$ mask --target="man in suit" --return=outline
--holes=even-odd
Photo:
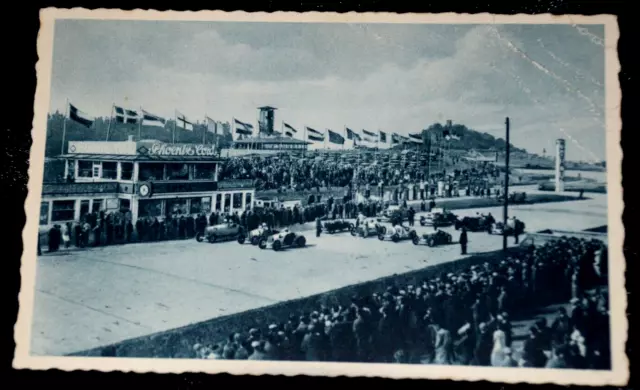
[[[468,239],[467,234],[466,227],[462,227],[462,230],[459,241],[461,249],[461,254],[466,256],[467,252],[467,247]]]

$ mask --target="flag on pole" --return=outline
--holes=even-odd
[[[188,131],[192,131],[194,130],[193,125],[193,123],[188,120],[185,115],[178,112],[176,112],[176,125]]]
[[[164,128],[166,123],[165,119],[158,116],[150,113],[146,111],[142,110],[142,125],[149,126],[153,126],[160,127]]]
[[[207,116],[205,117],[206,127],[206,131],[215,134],[219,133],[218,132],[218,122],[217,122]]]
[[[377,140],[377,135],[374,133],[363,129],[362,131],[364,136],[364,140],[368,142],[376,142]]]
[[[383,143],[387,143],[387,136],[386,132],[380,131],[379,132],[379,142]]]
[[[323,142],[324,140],[324,134],[316,130],[309,127],[306,127],[307,133],[308,133],[307,138],[312,141],[319,142]]]
[[[79,109],[75,106],[68,102],[69,107],[68,108],[69,119],[71,119],[79,123],[88,128],[92,127],[92,125],[96,118],[90,116]]]
[[[455,134],[451,134],[450,138],[453,140],[460,140],[461,138],[460,136]]]
[[[356,132],[348,128],[346,128],[347,138],[355,141],[357,140],[361,140],[361,139],[360,135],[356,133]]]
[[[443,136],[447,141],[450,140],[451,136],[450,131],[448,130],[443,130]]]
[[[294,136],[297,132],[297,130],[290,125],[286,123],[283,123],[283,125],[285,129],[285,135],[289,137],[293,138]]]
[[[329,142],[336,144],[343,145],[345,142],[345,138],[341,135],[337,133],[327,129],[329,137]]]
[[[421,143],[423,142],[421,133],[410,133],[409,136],[410,140],[417,143]]]
[[[249,135],[253,134],[253,125],[238,120],[234,118],[234,133],[244,135]]]
[[[136,110],[132,110],[117,106],[114,106],[115,118],[116,122],[120,123],[133,124],[137,124],[140,118],[138,113]]]

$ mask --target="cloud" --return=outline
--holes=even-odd
[[[308,126],[341,130],[345,127],[404,133],[419,131],[434,122],[448,119],[502,137],[505,116],[510,116],[513,124],[512,140],[518,147],[526,147],[535,152],[551,148],[556,138],[569,132],[584,148],[568,148],[568,158],[587,158],[594,154],[604,159],[604,125],[598,115],[604,104],[604,52],[584,31],[568,26],[502,26],[305,24],[65,21],[56,26],[52,91],[52,109],[62,109],[66,97],[82,105],[81,109],[104,116],[113,103],[142,107],[159,115],[172,116],[175,108],[196,119],[208,115],[225,121],[234,117],[246,121],[256,121],[258,106],[271,105],[279,108],[275,118],[299,127]],[[600,31],[591,27],[587,32],[597,37]],[[494,27],[504,39],[496,37]]]

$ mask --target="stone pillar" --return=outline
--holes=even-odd
[[[556,139],[556,150],[555,173],[555,192],[564,192],[564,181],[565,159],[565,139]]]

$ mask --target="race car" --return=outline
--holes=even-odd
[[[324,232],[331,234],[338,232],[346,231],[350,231],[354,228],[354,224],[345,220],[339,219],[337,220],[333,220],[325,221],[322,226]]]
[[[395,216],[398,220],[402,222],[408,220],[408,210],[400,206],[396,205],[391,205],[381,212],[378,217],[384,222],[390,222]]]
[[[267,224],[263,224],[256,229],[249,231],[248,235],[242,234],[238,237],[238,243],[243,244],[248,240],[253,246],[258,245],[261,239],[266,239],[270,236],[279,233],[279,231],[272,229],[268,228]]]
[[[396,225],[388,229],[387,229],[385,233],[380,233],[378,236],[379,240],[382,241],[389,239],[394,242],[398,242],[402,240],[410,239],[413,240],[413,238],[417,236],[417,232],[414,229],[400,225]]]
[[[509,195],[509,203],[512,204],[521,204],[526,203],[526,193],[524,192],[514,192]],[[499,203],[503,203],[504,201],[504,197],[502,196],[498,196],[497,199]]]
[[[235,239],[245,234],[242,226],[234,222],[227,222],[225,223],[206,227],[204,233],[197,233],[196,237],[196,241],[201,242],[207,240],[210,244],[218,241],[223,240]]]
[[[497,222],[491,225],[488,231],[488,234],[495,235],[502,235],[513,236],[517,233],[519,235],[523,234],[525,229],[525,224],[521,221],[516,219],[513,225],[508,224],[505,226],[503,222]]]
[[[298,235],[294,232],[290,232],[288,229],[284,229],[283,231],[260,240],[259,245],[260,249],[268,249],[270,248],[276,251],[292,247],[296,247],[300,248],[306,246],[306,238],[302,235]]]
[[[455,221],[454,226],[457,231],[463,227],[472,232],[484,231],[488,231],[491,225],[491,219],[486,216],[477,216],[475,217],[467,217],[459,218]]]
[[[451,244],[452,242],[452,235],[446,232],[441,230],[437,230],[436,232],[423,234],[422,236],[416,235],[412,240],[413,244],[416,245],[425,244],[431,247],[442,245]]]
[[[351,231],[351,236],[358,236],[364,238],[374,235],[377,236],[382,233],[383,234],[387,231],[386,227],[382,224],[380,219],[372,218],[366,218],[363,222],[359,224],[357,228],[355,227]]]
[[[421,216],[419,222],[421,226],[449,226],[455,224],[458,218],[452,213],[441,208],[435,208],[425,216]]]

